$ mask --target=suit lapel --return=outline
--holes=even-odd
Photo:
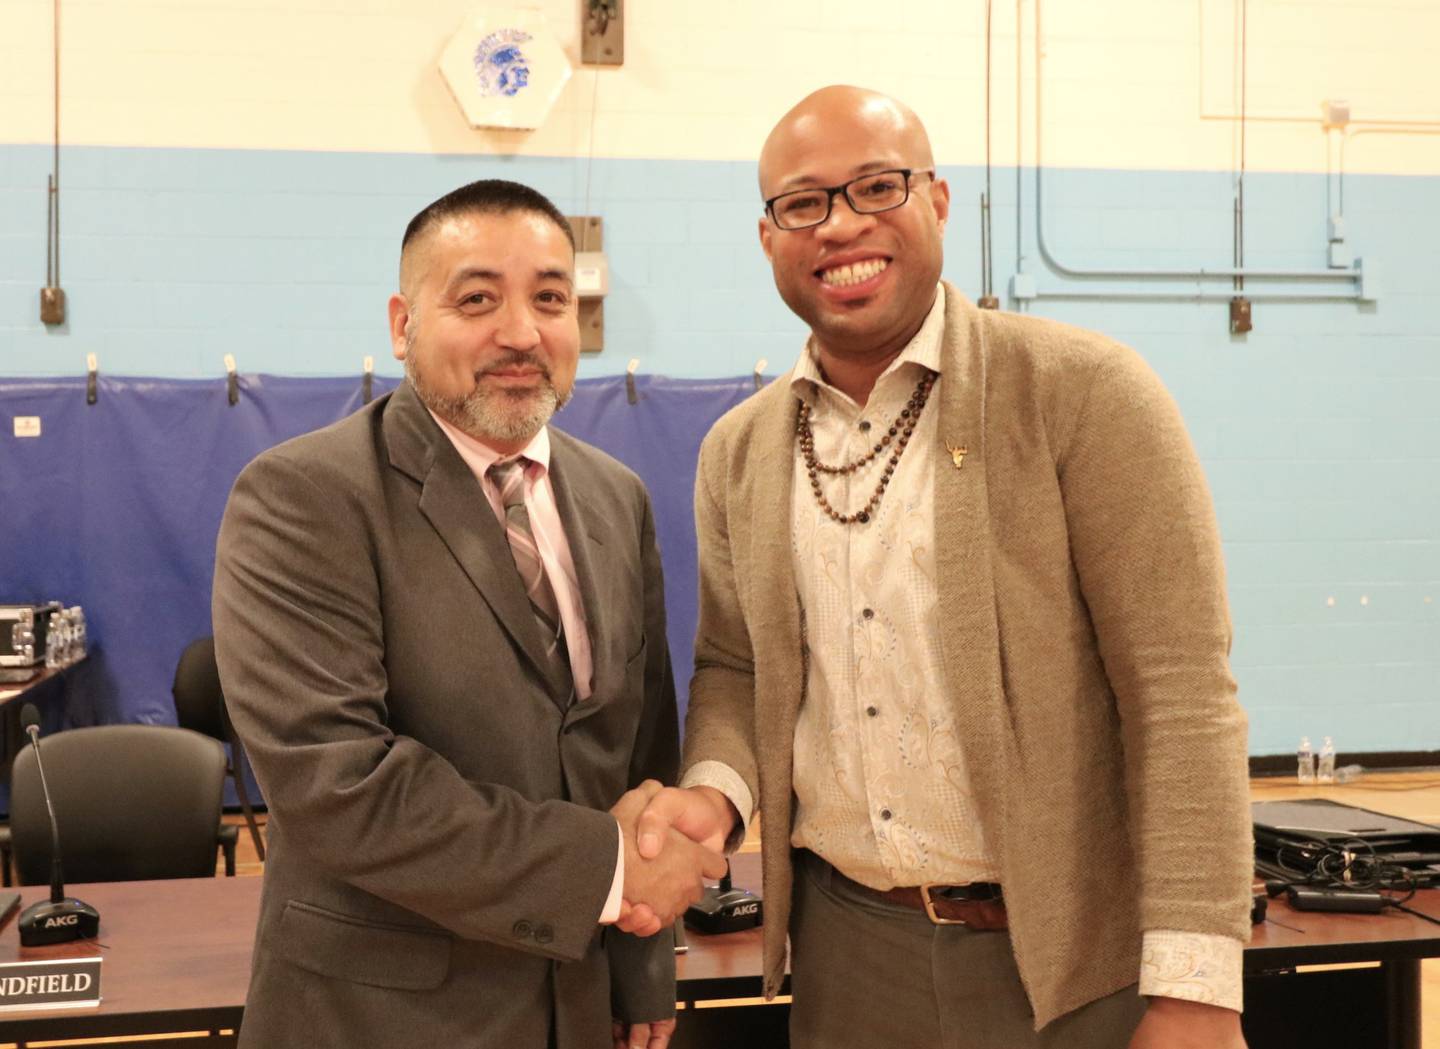
[[[504,533],[478,481],[406,382],[396,389],[383,419],[391,465],[417,480],[422,486],[418,506],[494,613],[500,624],[548,685],[550,696],[563,695],[565,687],[546,655],[546,643],[514,564]]]

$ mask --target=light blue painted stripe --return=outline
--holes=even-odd
[[[759,204],[753,164],[712,162],[538,158],[71,147],[65,153],[64,280],[72,310],[68,327],[48,332],[37,323],[37,291],[44,272],[45,146],[0,146],[0,376],[76,375],[92,350],[108,373],[213,378],[230,352],[246,373],[353,374],[370,354],[383,374],[396,375],[383,320],[403,224],[424,203],[474,177],[509,177],[538,186],[571,214],[589,208],[604,217],[613,291],[606,303],[607,351],[582,363],[582,375],[618,374],[634,356],[646,372],[693,378],[744,375],[764,356],[775,374],[791,364],[805,332],[778,297],[755,235]],[[1229,336],[1224,303],[1095,300],[1035,302],[1033,311],[1105,332],[1140,349],[1175,395],[1214,488],[1226,552],[1236,630],[1235,663],[1252,721],[1252,753],[1284,752],[1300,734],[1334,734],[1343,749],[1440,749],[1440,289],[1440,178],[1351,176],[1346,179],[1347,223],[1355,252],[1382,264],[1382,295],[1377,303],[1259,303],[1249,336]],[[1216,173],[1059,170],[1046,174],[1047,229],[1064,262],[1083,267],[1228,267],[1232,180]],[[1324,266],[1325,177],[1260,173],[1247,178],[1247,257],[1252,265],[1316,268]],[[947,276],[972,295],[979,291],[978,202],[983,172],[948,168],[953,207],[946,238]],[[993,211],[995,278],[1001,296],[1016,265],[1014,174],[997,168]],[[1046,272],[1035,251],[1032,173],[1025,173],[1023,264],[1043,288],[1096,288]],[[1147,292],[1154,284],[1131,280],[1105,286]]]

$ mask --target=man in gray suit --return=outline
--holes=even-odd
[[[217,655],[229,705],[269,804],[271,845],[241,1046],[275,1048],[432,1046],[592,1048],[602,1044],[663,1049],[674,1026],[673,938],[629,936],[631,900],[669,920],[700,894],[700,877],[724,873],[720,857],[676,834],[659,860],[642,860],[634,848],[634,822],[646,800],[677,773],[677,719],[666,639],[661,572],[648,493],[625,466],[545,424],[572,391],[579,343],[571,231],[552,203],[528,187],[498,180],[472,183],[433,203],[412,220],[403,243],[399,291],[389,302],[390,334],[408,382],[347,419],[264,452],[237,479],[219,535],[213,609]]]

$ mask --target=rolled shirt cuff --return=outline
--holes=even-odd
[[[725,842],[724,850],[727,855],[736,851],[744,841],[747,828],[753,817],[753,797],[743,778],[731,767],[721,761],[708,760],[698,762],[689,768],[681,779],[680,786],[684,788],[707,786],[720,791],[735,807],[740,819]]]
[[[1227,936],[1170,930],[1146,930],[1143,935],[1139,993],[1148,996],[1161,996],[1214,1005],[1240,1012],[1243,1004],[1242,985],[1243,943]]]

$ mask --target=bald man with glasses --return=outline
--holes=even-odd
[[[978,310],[939,276],[950,199],[919,118],[893,98],[840,86],[813,93],[782,118],[762,149],[760,238],[781,297],[812,331],[794,370],[719,420],[702,447],[696,491],[701,606],[680,788],[660,792],[640,820],[640,854],[671,825],[714,846],[733,845],[759,809],[766,902],[764,991],[773,996],[784,978],[788,932],[792,978],[791,1044],[802,1049],[1026,1049],[1242,1049],[1240,971],[1251,898],[1246,726],[1228,664],[1230,631],[1217,529],[1205,480],[1174,403],[1139,355],[1103,336],[1033,317]]]

